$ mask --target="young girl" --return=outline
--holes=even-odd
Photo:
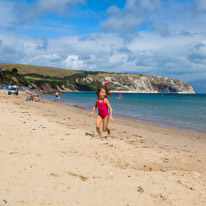
[[[112,109],[109,102],[107,98],[107,96],[110,96],[109,89],[105,86],[101,86],[97,89],[96,93],[98,97],[96,100],[95,105],[92,111],[89,116],[93,115],[93,114],[97,107],[98,107],[98,114],[96,122],[96,128],[101,140],[103,140],[102,133],[100,127],[102,121],[103,119],[103,126],[102,130],[107,132],[109,136],[111,134],[111,130],[108,127],[109,117],[112,122],[114,121],[112,117]],[[108,111],[108,107],[110,111],[110,116],[108,112]]]

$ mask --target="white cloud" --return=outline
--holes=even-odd
[[[40,62],[45,61],[45,63],[50,62],[48,61],[53,61],[61,58],[60,57],[60,56],[56,54],[44,54],[36,56],[31,60],[35,61],[39,61],[37,62],[42,61]]]
[[[193,48],[191,48],[190,53],[188,56],[189,61],[198,65],[199,64],[206,65],[206,41],[202,41],[204,42],[201,42],[193,46]]]
[[[168,36],[170,34],[168,25],[167,24],[159,23],[154,23],[150,28],[154,31],[156,31],[162,35],[163,36]]]
[[[83,3],[84,3],[85,0],[46,0],[48,1],[42,0],[38,0],[36,4],[35,3],[36,9],[36,11],[38,15],[41,15],[47,13],[54,12],[60,15],[64,15],[67,10],[68,10],[68,6],[72,4]]]
[[[141,7],[141,9],[144,9],[149,11],[153,11],[160,7],[161,4],[161,0],[127,0],[125,6],[126,9],[135,10],[137,9],[135,8]]]
[[[195,56],[197,59],[197,54],[206,55],[206,49],[204,45],[204,36],[196,35],[198,36],[179,36],[163,38],[160,36],[142,32],[139,36],[135,37],[130,41],[125,41],[120,35],[114,34],[94,34],[83,36],[70,36],[47,40],[43,39],[38,41],[35,39],[10,36],[6,36],[0,35],[1,42],[0,46],[1,54],[4,50],[4,56],[7,56],[7,61],[14,62],[14,58],[19,63],[26,62],[29,64],[49,66],[59,67],[71,69],[96,70],[100,70],[116,72],[126,72],[149,73],[173,76],[182,73],[186,75],[194,73],[199,69],[201,71],[200,61],[195,63]],[[38,48],[45,43],[46,41],[46,46],[43,50]],[[7,48],[12,48],[13,52],[12,52]]]
[[[20,2],[16,3],[16,7],[14,8],[14,12],[16,15],[16,20],[14,24],[14,26],[16,25],[20,25],[32,22],[33,21],[38,17],[40,16],[44,16],[50,13],[55,13],[61,16],[65,15],[69,10],[69,7],[74,4],[83,3],[86,1],[84,0],[38,0],[35,2],[28,3],[24,2]]]
[[[7,36],[0,34],[0,53],[2,54],[0,60],[2,62],[8,62],[25,63],[35,65],[49,66],[79,70],[86,70],[116,72],[131,72],[151,74],[173,77],[186,81],[194,82],[203,77],[206,77],[205,71],[206,47],[205,36],[200,34],[186,37],[182,35],[172,37],[170,36],[164,38],[160,35],[150,33],[142,32],[141,31],[140,36],[134,36],[132,40],[126,41],[120,35],[114,34],[94,34],[82,36],[67,36],[55,39],[41,39],[37,40],[33,38],[26,38],[18,37],[13,35]],[[39,45],[43,45],[45,41],[47,46],[43,49],[39,49]]]
[[[108,31],[123,32],[132,32],[136,31],[136,27],[140,26],[143,23],[147,20],[151,19],[150,18],[149,16],[158,9],[161,5],[160,0],[127,0],[123,9],[120,9],[115,6],[111,6],[107,11],[109,16],[109,18],[103,22],[101,24],[102,29]]]
[[[83,69],[84,65],[84,62],[81,60],[79,60],[79,57],[75,55],[71,55],[67,57],[64,61],[65,64],[67,68],[70,68],[75,70],[76,69],[81,69],[79,70]]]
[[[14,36],[4,35],[5,34],[0,34],[0,62],[12,62],[18,61],[22,58],[26,56],[26,53],[24,49],[24,45],[23,42]]]
[[[79,58],[79,56],[75,55],[71,55],[67,57],[63,62],[64,65],[65,63],[66,68],[72,69],[75,70],[91,70],[96,69],[96,68],[95,64],[91,65],[88,64]]]

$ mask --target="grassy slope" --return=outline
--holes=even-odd
[[[72,75],[73,74],[79,74],[83,71],[65,69],[50,67],[38,66],[21,64],[9,63],[0,63],[0,68],[11,71],[13,68],[17,68],[19,73],[22,74],[36,73],[41,75],[54,77],[54,76],[63,78],[63,77]],[[112,76],[128,76],[128,74],[113,73],[101,72],[95,72],[91,74],[88,75],[91,76],[101,77]],[[142,76],[146,76],[148,75],[136,74],[129,74],[129,76],[135,76],[137,77]]]
[[[19,64],[11,63],[0,63],[0,68],[11,71],[13,68],[17,68],[19,73],[22,74],[35,73],[40,74],[46,76],[51,76],[62,77],[69,76],[76,73],[81,73],[81,71],[77,71],[73,70],[63,69],[51,67],[36,66],[32,65]]]

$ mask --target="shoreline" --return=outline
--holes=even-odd
[[[166,123],[162,121],[147,119],[139,118],[135,118],[125,115],[114,114],[112,115],[119,118],[123,118],[127,120],[125,121],[130,120],[140,122],[147,124],[150,124],[155,126],[159,126],[161,127],[173,129],[182,131],[189,132],[197,134],[201,134],[206,135],[206,129],[194,128],[195,127],[185,126],[179,125],[175,123]],[[89,114],[90,111],[89,108],[84,107],[78,104],[72,103],[66,102],[68,101],[62,101],[61,99],[61,103],[65,103],[71,106],[72,106],[87,110]],[[44,98],[47,100],[52,102],[56,102],[55,101],[50,99]],[[44,97],[44,96],[45,95],[41,96]]]
[[[189,132],[197,134],[201,134],[206,135],[206,130],[196,128],[192,128],[188,126],[183,126],[171,123],[164,123],[160,121],[155,120],[143,119],[136,119],[128,116],[114,115],[120,118],[124,118],[126,119],[135,121],[156,126],[164,127],[165,128],[178,130],[182,131]]]
[[[114,114],[113,116],[118,118],[125,119],[125,121],[131,120],[132,121],[136,121],[138,123],[143,123],[152,125],[157,126],[159,126],[165,128],[178,130],[182,131],[189,132],[196,134],[201,134],[206,135],[206,130],[196,129],[198,128],[192,128],[188,126],[189,127],[170,123],[164,123],[160,121],[154,120],[144,119],[140,119],[134,118],[124,115],[118,115]],[[86,110],[89,112],[91,111],[87,108],[85,108],[77,104],[71,104],[68,102],[61,102],[64,103],[69,104],[71,106]]]
[[[128,91],[119,91],[113,90],[115,91],[111,90],[112,93],[128,93],[143,94],[197,94],[195,92],[193,93],[187,92],[189,93],[185,92],[169,92],[171,93],[163,92],[144,92],[140,93],[142,92]]]
[[[206,202],[206,135],[177,130],[135,121],[115,116],[115,123],[109,123],[112,133],[110,137],[105,137],[102,142],[95,133],[96,114],[90,118],[87,110],[72,106],[67,103],[49,101],[45,99],[45,103],[39,102],[25,102],[25,94],[21,93],[17,96],[11,96],[0,90],[1,113],[0,118],[1,131],[0,138],[0,160],[2,164],[0,170],[0,192],[1,196],[0,205],[6,200],[8,205],[23,206],[34,206],[38,205],[45,206],[81,206],[90,205],[101,206],[105,205],[132,206],[169,206],[173,205],[190,206],[205,206]]]

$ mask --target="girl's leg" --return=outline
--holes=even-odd
[[[99,135],[101,140],[103,140],[102,133],[100,127],[102,120],[102,119],[98,114],[96,122],[96,129]]]
[[[105,131],[107,131],[108,135],[112,134],[111,133],[110,129],[108,128],[109,116],[106,116],[103,120],[103,126],[102,130]]]

